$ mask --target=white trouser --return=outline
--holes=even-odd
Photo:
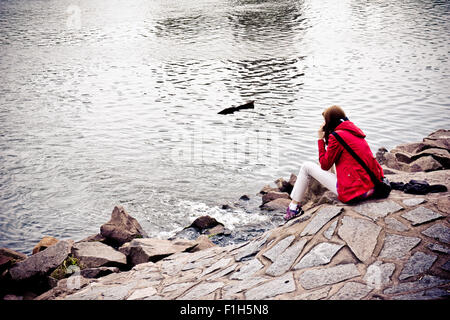
[[[337,178],[335,174],[331,172],[322,170],[319,165],[311,162],[305,162],[302,166],[297,177],[296,181],[290,196],[294,200],[300,202],[302,201],[309,183],[310,176],[318,181],[330,191],[337,195]]]

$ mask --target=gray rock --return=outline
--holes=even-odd
[[[143,239],[135,239],[120,248],[119,251],[125,254],[128,258],[129,263],[135,265],[151,261],[152,262],[156,262],[166,257],[176,253],[183,252],[196,246],[195,241],[183,240],[176,240],[172,241],[163,239],[149,238],[145,238]]]
[[[424,291],[421,292],[395,296],[390,299],[395,300],[415,300],[413,301],[420,300],[430,300],[434,299],[434,297],[428,296],[426,296]]]
[[[249,290],[245,294],[245,298],[248,300],[261,300],[274,297],[278,295],[295,291],[296,289],[294,278],[292,273],[288,273],[271,281],[264,283],[259,286]]]
[[[242,260],[246,258],[254,255],[258,252],[259,252],[261,248],[266,242],[268,237],[269,237],[269,233],[268,233],[261,239],[257,239],[253,240],[245,246],[237,250],[234,257],[236,262],[242,261]]]
[[[364,284],[356,282],[348,282],[344,284],[344,285],[339,291],[329,298],[329,300],[360,300],[369,294],[372,290],[373,289]]]
[[[343,208],[334,206],[326,206],[317,212],[309,223],[302,232],[300,236],[310,235],[314,235],[326,224],[333,218],[339,214],[340,214]]]
[[[443,168],[443,166],[436,160],[432,157],[433,156],[428,155],[415,160],[409,164],[409,171],[412,172],[425,172],[439,170]]]
[[[410,221],[411,221],[412,225],[417,225],[437,219],[441,217],[442,217],[442,215],[431,210],[423,207],[419,207],[400,215],[404,218]]]
[[[391,217],[388,217],[384,219],[387,227],[393,230],[401,232],[406,231],[409,229],[408,227],[396,219]]]
[[[146,287],[148,288],[143,288],[135,290],[127,299],[128,300],[142,300],[156,295],[157,294],[157,290],[155,288],[151,287]]]
[[[412,198],[408,199],[405,199],[402,201],[404,205],[409,206],[415,206],[423,203],[426,202],[426,199],[422,198]]]
[[[363,262],[366,262],[370,258],[377,243],[378,236],[381,230],[381,227],[366,219],[353,218],[345,215],[342,221],[342,225],[338,231],[338,235],[345,241],[357,258]]]
[[[420,243],[421,239],[416,237],[401,236],[394,234],[387,234],[385,239],[383,248],[379,256],[380,258],[395,259],[401,259],[407,256],[410,250],[414,248],[418,244]]]
[[[366,273],[363,279],[369,287],[377,289],[381,289],[381,287],[390,283],[390,278],[395,270],[395,264],[391,263],[383,263],[380,261],[376,261],[375,263],[371,264],[368,268]]]
[[[209,280],[213,280],[224,277],[226,275],[231,273],[237,268],[238,264],[234,264],[230,266],[211,276],[206,279]]]
[[[279,241],[273,246],[263,254],[263,256],[269,259],[273,262],[276,258],[277,257],[289,247],[295,238],[295,236],[291,235]]]
[[[450,280],[441,278],[434,276],[428,275],[424,275],[424,277],[419,280],[411,282],[404,282],[386,289],[382,292],[385,294],[396,294],[413,291],[417,291],[438,286],[445,284],[450,282]]]
[[[73,245],[72,250],[72,255],[80,260],[83,265],[88,268],[95,268],[103,266],[125,266],[127,262],[125,255],[109,246],[99,242],[80,242]]]
[[[327,297],[331,287],[329,286],[330,287],[326,287],[312,291],[301,294],[293,298],[293,300],[319,300],[323,299]]]
[[[162,289],[161,293],[166,299],[171,300],[172,300],[178,297],[188,290],[190,288],[197,284],[196,282],[183,282],[181,283],[175,283],[167,286]]]
[[[266,274],[274,276],[278,276],[283,274],[289,270],[294,262],[298,257],[303,249],[308,240],[306,239],[300,239],[290,247],[285,250],[282,254],[278,256],[274,262],[266,269]]]
[[[79,274],[85,278],[99,278],[107,275],[112,273],[116,273],[119,272],[119,268],[115,267],[101,267],[97,268],[92,268],[82,269]]]
[[[180,297],[176,300],[182,299],[180,300],[192,300],[199,299],[207,295],[224,286],[224,283],[220,282],[214,282],[210,283],[201,283],[194,287],[190,289],[184,294]]]
[[[450,260],[449,260],[441,266],[441,269],[445,270],[450,272]]]
[[[261,209],[271,211],[285,211],[286,209],[289,205],[291,201],[290,199],[282,198],[277,198],[277,199],[267,202],[260,206]]]
[[[116,206],[111,214],[111,218],[108,222],[101,226],[100,231],[101,236],[106,238],[116,244],[121,245],[132,240],[136,238],[149,237],[146,233],[137,221],[137,220],[128,214],[122,206]]]
[[[223,291],[223,299],[227,299],[228,300],[232,298],[237,294],[245,290],[247,290],[259,284],[268,280],[268,279],[261,277],[256,277],[254,278],[249,278],[244,280],[246,281],[239,281],[238,283],[234,283],[226,286],[222,289]]]
[[[203,273],[199,276],[202,277],[204,277],[203,276],[223,268],[227,267],[232,260],[232,258],[223,258],[218,261],[203,271]]]
[[[338,220],[334,221],[326,231],[324,231],[324,237],[328,239],[329,240],[331,240],[333,234],[337,226],[337,222],[339,221],[336,221]]]
[[[399,280],[403,280],[408,278],[422,273],[430,269],[433,264],[438,257],[434,255],[428,255],[422,252],[418,251],[412,255],[408,261],[405,265],[399,277]]]
[[[325,285],[330,285],[361,275],[357,268],[355,264],[343,264],[337,266],[319,269],[308,270],[302,273],[299,278],[300,283],[303,288],[307,289],[311,289],[319,287]]]
[[[236,272],[231,275],[230,278],[231,279],[243,280],[251,277],[258,271],[264,267],[264,266],[259,260],[255,258],[247,262]]]
[[[329,263],[334,255],[345,245],[341,244],[336,244],[323,242],[317,245],[306,254],[299,262],[294,268],[295,270],[322,265]]]
[[[443,245],[439,244],[430,244],[426,247],[431,250],[437,252],[448,254],[450,254],[450,249],[447,247]]]
[[[375,221],[379,218],[383,218],[389,214],[396,212],[404,208],[392,200],[386,200],[379,202],[366,202],[355,206],[354,210],[361,214],[370,218]]]
[[[12,279],[17,281],[29,279],[33,277],[46,275],[50,273],[60,265],[69,256],[72,245],[72,242],[62,240],[46,249],[35,254],[22,261],[15,264],[9,271]]]
[[[446,227],[443,223],[438,223],[421,232],[423,234],[431,238],[433,238],[445,243],[449,244],[450,242],[450,228]]]

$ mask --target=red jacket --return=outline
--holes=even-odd
[[[325,143],[322,139],[318,141],[319,155],[319,162],[323,170],[329,170],[336,163],[337,186],[338,198],[340,201],[345,203],[363,194],[374,187],[370,177],[364,169],[336,139],[333,135],[330,134],[327,148],[325,151]],[[350,121],[343,121],[335,130],[342,138],[367,165],[377,178],[381,179],[384,175],[381,167],[374,157],[365,139],[365,133]]]

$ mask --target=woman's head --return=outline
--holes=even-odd
[[[327,144],[328,142],[328,138],[329,134],[331,134],[342,121],[341,119],[345,119],[346,121],[346,115],[344,111],[338,106],[334,105],[324,110],[322,114],[324,118],[325,122],[323,129],[325,133],[325,138]]]

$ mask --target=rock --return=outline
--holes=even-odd
[[[332,240],[331,239],[337,226],[337,221],[338,223],[337,219],[336,222],[335,220],[325,232],[324,230],[324,237],[328,239],[328,240]]]
[[[438,286],[449,283],[450,281],[449,279],[445,279],[434,276],[429,275],[425,275],[417,281],[410,282],[406,282],[400,283],[384,290],[383,293],[386,294],[395,294],[413,291],[417,291]]]
[[[449,169],[450,167],[450,155],[449,151],[445,149],[435,148],[429,148],[412,156],[412,160],[414,161],[422,157],[429,156],[430,156],[440,163],[441,166],[445,169]]]
[[[0,274],[5,270],[9,268],[14,264],[20,261],[27,259],[27,255],[24,254],[7,248],[0,248]]]
[[[74,293],[83,288],[87,285],[93,281],[93,279],[89,279],[84,277],[80,275],[73,275],[68,278],[65,278],[57,282],[57,286],[46,292],[36,297],[34,300],[51,300],[69,295]]]
[[[443,264],[440,268],[446,271],[450,272],[450,260],[447,261],[447,262]]]
[[[277,257],[281,255],[281,253],[285,251],[291,244],[294,240],[296,236],[292,235],[287,237],[286,237],[278,242],[268,250],[264,252],[263,256],[269,259],[273,262]]]
[[[402,232],[408,230],[409,228],[402,223],[396,219],[391,217],[389,217],[385,219],[386,227],[396,231]]]
[[[338,230],[338,235],[345,241],[352,251],[360,261],[365,262],[370,259],[377,243],[378,236],[381,231],[381,227],[370,221],[365,219],[353,218],[345,215],[342,220],[342,226]]]
[[[301,236],[309,235],[313,235],[315,234],[326,224],[333,218],[342,212],[342,208],[337,207],[333,206],[326,206],[321,209],[317,212],[309,223],[301,233]]]
[[[412,172],[425,172],[439,170],[443,169],[443,166],[436,160],[431,156],[426,156],[418,159],[409,164],[409,171]]]
[[[193,227],[200,231],[212,228],[218,225],[219,225],[219,223],[216,219],[206,215],[207,216],[202,216],[194,220],[190,227]]]
[[[3,300],[7,301],[22,300],[23,300],[23,296],[19,296],[11,294],[8,294],[3,297]]]
[[[156,295],[157,294],[157,290],[155,288],[151,287],[145,287],[147,288],[138,289],[133,292],[127,299],[128,300],[143,300],[151,297]]]
[[[404,205],[409,206],[409,207],[418,205],[423,203],[426,202],[426,199],[422,198],[409,198],[411,199],[406,199],[402,201]]]
[[[32,254],[36,254],[36,253],[44,250],[48,247],[53,245],[57,243],[59,241],[55,238],[50,236],[44,236],[37,245],[33,248],[32,253]]]
[[[235,256],[234,255],[236,263],[237,262],[241,261],[246,258],[254,255],[258,252],[259,252],[261,248],[266,242],[269,235],[270,234],[266,234],[262,239],[256,239],[249,242],[248,244],[236,251]]]
[[[386,148],[382,147],[381,148],[380,147],[376,153],[376,158],[377,162],[381,165],[384,164],[385,160],[384,154],[388,152],[388,150]]]
[[[410,221],[411,221],[412,225],[414,226],[435,220],[444,216],[431,210],[423,207],[419,207],[400,215],[404,218]]]
[[[72,242],[62,240],[57,243],[31,256],[26,259],[15,264],[9,271],[12,279],[16,281],[25,280],[38,276],[43,276],[49,274],[61,264],[67,257],[70,253],[72,245]]]
[[[423,144],[420,142],[413,142],[415,143],[410,143],[400,144],[390,151],[393,152],[402,152],[410,154],[415,154],[418,147],[419,147]]]
[[[306,239],[300,239],[291,246],[285,250],[282,254],[278,256],[272,264],[266,269],[266,274],[273,276],[279,276],[283,274],[289,270],[293,264],[300,254],[308,240]]]
[[[329,285],[337,283],[360,275],[360,273],[356,267],[356,264],[344,264],[332,267],[317,269],[307,270],[301,274],[299,280],[302,287],[306,289],[311,289],[319,287],[325,285]]]
[[[380,218],[383,218],[388,215],[403,209],[403,207],[391,200],[386,200],[379,202],[373,202],[371,201],[365,202],[354,207],[354,210],[362,215],[366,216],[370,218],[375,221]]]
[[[376,289],[380,289],[384,286],[388,284],[391,280],[390,278],[395,270],[395,264],[391,263],[383,263],[380,261],[376,261],[368,267],[367,271],[363,279],[366,283],[368,287]]]
[[[290,199],[290,197],[288,193],[286,192],[280,192],[270,191],[262,196],[262,203],[264,204],[268,202],[272,201],[276,199],[282,198],[286,199]]]
[[[295,270],[323,265],[328,264],[334,256],[344,245],[342,244],[336,244],[323,242],[317,245],[306,254],[299,262],[294,268]]]
[[[230,277],[231,280],[245,280],[251,277],[257,272],[265,266],[256,258],[247,262],[243,265],[241,266],[239,270],[233,273]]]
[[[327,297],[331,287],[329,286],[330,287],[325,287],[321,289],[319,289],[309,292],[304,293],[293,298],[293,300],[319,300],[323,299]]]
[[[448,254],[450,254],[450,248],[446,247],[446,246],[438,244],[430,244],[426,247],[431,250],[437,252]]]
[[[450,243],[450,228],[446,227],[443,223],[438,223],[421,232],[423,234],[427,236],[448,244]]]
[[[267,280],[266,278],[258,277],[256,278],[251,278],[244,280],[246,281],[241,281],[237,283],[233,283],[224,287],[223,290],[223,299],[231,300],[231,299],[235,297],[235,295],[243,291],[251,288]]]
[[[132,265],[149,262],[156,262],[166,257],[176,253],[186,251],[195,247],[195,241],[181,240],[172,241],[163,239],[149,238],[145,239],[135,239],[121,247],[119,251],[127,256],[128,262]]]
[[[137,221],[137,220],[128,214],[122,206],[116,206],[113,210],[110,221],[100,227],[100,235],[106,238],[113,243],[120,246],[136,238],[148,237],[148,236]]]
[[[419,251],[413,254],[405,265],[399,277],[399,280],[403,280],[408,278],[422,273],[430,269],[433,264],[438,257],[434,255],[429,255]]]
[[[223,258],[221,259],[204,270],[200,276],[199,276],[200,278],[206,275],[214,272],[220,269],[222,269],[228,266],[232,260],[232,258]]]
[[[72,250],[72,254],[75,258],[79,259],[83,266],[90,268],[95,268],[105,266],[112,266],[123,267],[127,264],[127,260],[126,256],[122,253],[116,250],[111,247],[99,242],[81,242],[73,245]]]
[[[283,198],[279,198],[272,201],[265,203],[259,207],[264,210],[275,211],[286,211],[286,210],[289,205],[291,201],[290,199]]]
[[[410,237],[387,233],[385,238],[384,245],[379,255],[380,258],[395,259],[401,259],[407,256],[410,250],[414,248],[418,244],[420,243],[421,239],[416,237]]]
[[[191,300],[200,299],[205,296],[226,285],[222,282],[213,282],[211,283],[202,283],[188,290],[185,294],[178,298],[177,299],[177,300],[181,299],[182,300]]]
[[[117,273],[120,271],[119,268],[115,267],[99,267],[97,268],[89,268],[83,269],[80,271],[80,275],[85,278],[99,278],[108,275],[112,273]]]
[[[292,273],[288,273],[271,281],[262,284],[252,289],[248,290],[245,294],[245,298],[248,300],[261,300],[271,298],[277,296],[281,294],[292,292],[296,289],[294,278]]]
[[[81,240],[76,242],[76,243],[83,242],[103,242],[101,243],[107,242],[107,238],[103,237],[99,232],[98,234],[92,235],[85,238]]]
[[[286,192],[290,194],[292,190],[293,186],[288,182],[283,179],[284,178],[280,178],[274,181],[280,192]]]
[[[191,252],[195,252],[209,248],[216,246],[209,238],[207,235],[201,235],[194,241],[195,246],[191,251]]]
[[[372,289],[364,284],[356,282],[347,282],[338,292],[329,298],[329,300],[360,300],[369,294]]]
[[[273,191],[275,192],[279,192],[279,189],[278,188],[274,188],[269,185],[265,185],[260,191],[259,193],[263,195],[268,193],[269,192]]]

